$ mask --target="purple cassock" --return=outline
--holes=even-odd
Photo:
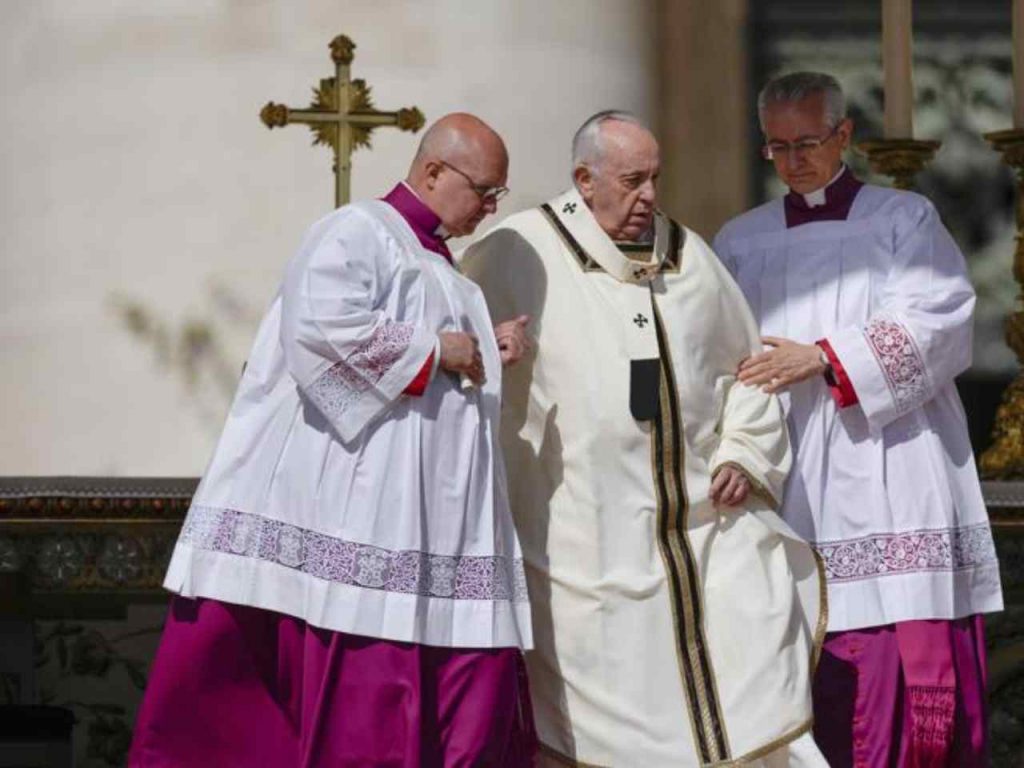
[[[824,201],[817,205],[810,205],[803,195],[791,191],[784,197],[784,206],[787,229],[814,222],[846,220],[858,191],[864,185],[845,166],[842,172],[824,189]]]
[[[445,242],[440,218],[427,206],[419,198],[408,185],[403,182],[397,185],[382,199],[399,211],[412,228],[423,247],[442,256],[451,263],[452,256]]]
[[[321,629],[294,617],[249,606],[175,596],[172,600],[160,646],[137,719],[128,765],[137,768],[260,766],[270,768],[318,768],[322,767],[467,768],[484,765],[523,768],[535,764],[536,742],[522,656],[518,648],[465,649],[392,641]],[[451,259],[440,233],[440,219],[402,183],[383,198],[401,213],[425,248]]]
[[[988,764],[984,624],[980,614],[956,620],[917,620],[827,634],[814,685],[815,739],[832,768],[855,766],[983,766]],[[787,229],[816,222],[846,220],[862,183],[846,168],[825,190],[823,203],[811,206],[803,195],[791,192],[783,199]],[[857,395],[850,389],[854,403]]]

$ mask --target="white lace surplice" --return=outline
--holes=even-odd
[[[383,201],[348,205],[315,224],[288,269],[281,291],[263,320],[216,452],[196,494],[171,562],[164,586],[185,596],[201,596],[287,613],[320,627],[373,637],[451,647],[530,646],[529,612],[520,551],[507,505],[504,472],[497,446],[501,368],[486,306],[479,289],[438,256],[422,249],[400,215]],[[441,330],[471,330],[479,335],[488,381],[482,388],[463,392],[454,378],[439,371],[420,398],[401,394],[423,366]]]
[[[826,337],[849,377],[860,403],[839,410],[821,378],[798,384],[784,398],[797,459],[786,489],[783,516],[797,532],[813,542],[825,561],[829,583],[829,629],[833,631],[925,618],[953,618],[1002,609],[997,560],[954,377],[970,366],[974,296],[961,254],[929,201],[918,195],[868,185],[859,190],[847,220],[812,223],[786,230],[782,200],[771,202],[728,223],[715,241],[715,250],[736,277],[764,333],[809,343]]]

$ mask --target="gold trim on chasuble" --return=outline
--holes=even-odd
[[[651,429],[652,445],[652,465],[658,509],[657,522],[657,539],[668,579],[670,599],[677,632],[676,649],[683,688],[697,755],[704,766],[729,762],[730,752],[716,684],[703,627],[704,616],[698,570],[686,531],[688,504],[683,477],[682,423],[670,353],[661,317],[652,291],[651,299],[660,354],[661,368],[659,413]],[[605,271],[585,250],[560,220],[547,203],[540,210],[554,227],[585,272]],[[682,230],[674,221],[670,221],[669,253],[659,267],[659,271],[680,271],[679,250],[682,244]],[[545,752],[571,765],[584,765],[544,745]]]
[[[565,244],[573,254],[584,272],[605,272],[604,268],[590,255],[569,231],[548,203],[540,205],[540,210],[559,234]],[[673,219],[668,219],[670,235],[666,256],[659,266],[658,272],[679,272],[680,266],[679,251],[682,245],[682,229]],[[638,261],[638,255],[642,253],[653,254],[655,246],[651,244],[614,243],[620,252],[631,261]]]
[[[677,650],[698,756],[705,765],[729,760],[730,752],[715,679],[704,633],[704,614],[698,570],[686,531],[689,505],[682,470],[684,459],[682,439],[682,424],[670,351],[659,309],[652,293],[652,305],[661,357],[660,407],[652,433],[652,459],[658,502],[658,542],[669,578],[670,595],[677,628]]]
[[[631,261],[642,263],[649,263],[653,260],[654,254],[654,247],[653,243],[634,243],[615,241],[615,245],[622,254],[624,256]]]
[[[819,578],[819,614],[815,634],[809,678],[813,680],[816,674],[822,653],[827,630],[829,610],[828,605],[826,566],[823,557],[811,546]]]

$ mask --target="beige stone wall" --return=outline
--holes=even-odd
[[[666,210],[710,240],[725,221],[750,205],[749,173],[751,153],[757,152],[756,137],[750,136],[749,123],[754,106],[749,100],[747,78],[746,31],[748,0],[720,0],[712,4],[695,0],[658,0],[658,45],[657,123],[663,151],[662,203]]]
[[[309,147],[310,135],[300,126],[270,133],[256,119],[260,106],[271,99],[297,106],[305,103],[316,80],[332,72],[325,45],[336,33],[347,32],[359,45],[353,72],[369,81],[381,109],[417,104],[431,119],[456,108],[471,110],[491,121],[508,139],[513,163],[505,213],[536,203],[561,189],[568,181],[568,141],[578,122],[598,108],[623,107],[653,118],[655,0],[309,0],[301,3],[273,0],[13,0],[0,4],[0,74],[4,128],[0,151],[0,474],[200,474],[223,421],[226,396],[247,352],[259,313],[271,298],[282,269],[308,224],[329,209],[332,193],[328,150]],[[354,196],[380,195],[403,173],[416,139],[393,130],[376,133],[373,153],[359,152],[354,161]],[[192,384],[175,360],[178,339],[189,322],[213,332],[216,352],[199,361]],[[153,326],[167,331],[165,346],[131,335],[114,297],[143,304]]]

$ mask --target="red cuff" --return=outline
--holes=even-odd
[[[415,377],[403,391],[403,394],[417,397],[422,396],[430,380],[434,361],[434,352],[432,350],[425,363]]]
[[[825,378],[837,407],[841,409],[857,404],[859,399],[849,378],[841,362],[836,355],[829,342],[824,338],[814,343],[823,350],[831,367],[831,371],[826,371]]]

